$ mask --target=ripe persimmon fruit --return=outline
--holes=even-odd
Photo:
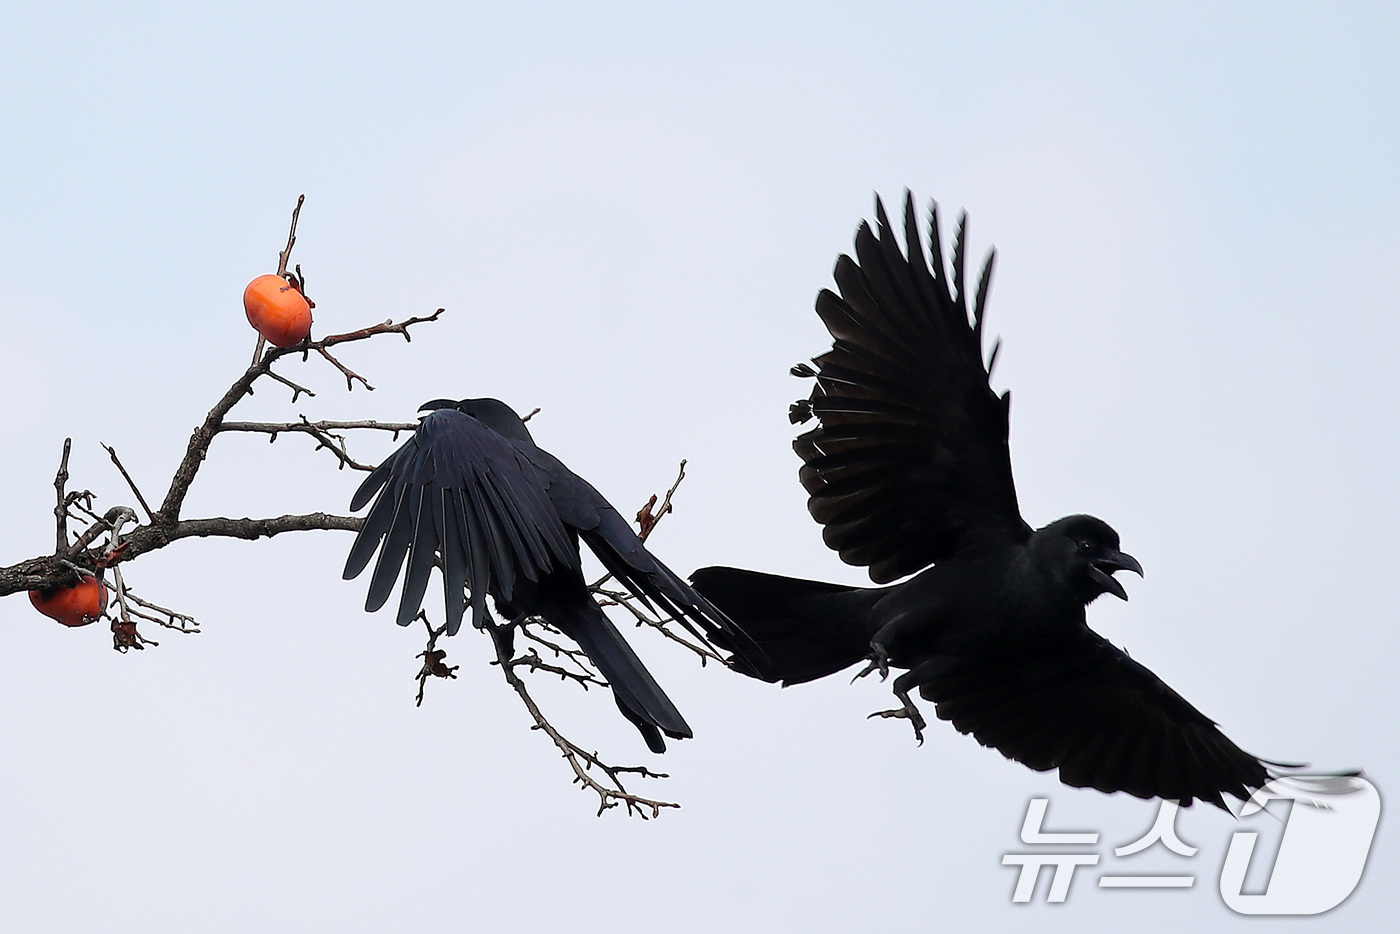
[[[306,339],[310,332],[312,317],[309,303],[296,287],[280,276],[270,274],[257,277],[246,286],[243,298],[246,315],[251,325],[268,341],[281,348],[292,347]]]
[[[65,626],[76,627],[89,624],[101,617],[106,607],[107,602],[105,586],[93,575],[84,575],[82,582],[50,591],[29,590],[30,601],[39,612],[56,620]]]

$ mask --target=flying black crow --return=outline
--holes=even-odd
[[[791,407],[792,422],[818,422],[794,441],[810,513],[823,527],[823,540],[849,564],[865,567],[877,585],[916,575],[886,588],[857,588],[713,566],[695,572],[692,583],[757,642],[763,655],[735,643],[732,665],[754,678],[791,684],[814,680],[867,660],[866,673],[903,667],[893,686],[902,707],[872,715],[910,719],[920,743],[925,722],[909,693],[917,689],[952,726],[1035,770],[1057,769],[1066,784],[1191,803],[1195,798],[1223,807],[1222,793],[1243,799],[1271,778],[1270,763],[1242,751],[1207,718],[1154,674],[1086,626],[1085,606],[1104,593],[1128,599],[1115,571],[1143,572],[1137,560],[1122,551],[1118,534],[1100,519],[1075,514],[1034,530],[1019,514],[1008,449],[1009,392],[998,396],[988,385],[997,346],[984,366],[981,334],[994,254],[988,256],[969,314],[963,218],[954,239],[951,277],[945,272],[936,204],[930,214],[931,268],[921,248],[912,195],[905,193],[904,252],[877,197],[875,230],[863,222],[855,236],[855,259],[842,254],[833,273],[841,294],[822,290],[815,309],[835,340],[830,351],[792,372],[817,379],[811,395]]]
[[[366,611],[375,612],[386,602],[407,560],[396,622],[406,626],[418,615],[435,562],[442,568],[447,634],[457,633],[469,602],[475,627],[492,625],[486,595],[508,620],[540,616],[579,644],[613,689],[616,702],[655,753],[666,749],[662,733],[677,739],[693,736],[690,727],[589,593],[581,571],[579,541],[587,545],[624,588],[677,620],[699,637],[724,630],[734,644],[747,644],[726,617],[651,554],[615,508],[594,488],[534,442],[524,421],[504,402],[488,399],[432,400],[419,409],[428,412],[412,437],[370,474],[355,493],[349,508],[355,512],[375,498],[346,561],[344,579],[356,578],[379,549],[367,596]]]

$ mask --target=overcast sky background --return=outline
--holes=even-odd
[[[427,398],[495,395],[536,416],[535,436],[629,513],[669,484],[682,457],[689,475],[653,547],[678,572],[715,562],[856,584],[863,576],[824,548],[798,485],[785,407],[806,390],[786,369],[830,344],[811,303],[878,192],[897,202],[904,187],[971,215],[971,253],[1000,252],[987,329],[1006,338],[994,382],[1014,389],[1012,445],[1023,514],[1036,526],[1073,511],[1105,517],[1148,573],[1126,581],[1133,601],[1094,604],[1089,620],[1261,756],[1365,769],[1384,795],[1397,771],[1395,589],[1400,217],[1400,15],[1380,4],[977,4],[398,4],[131,4],[9,4],[0,15],[0,439],[0,565],[52,548],[52,480],[64,436],[73,436],[72,486],[94,489],[102,509],[130,498],[97,442],[113,443],[150,500],[161,494],[195,424],[247,364],[255,341],[238,300],[248,279],[273,270],[296,195],[307,193],[297,248],[321,335],[447,307],[440,323],[343,351],[378,390],[352,392],[321,362],[280,368],[318,393],[295,404],[269,383],[234,418],[407,418]],[[471,930],[637,931],[942,929],[1028,923],[1045,930],[1177,931],[1253,923],[1227,911],[1214,887],[1235,820],[1198,805],[1177,822],[1197,857],[1110,855],[1152,825],[1155,804],[1065,788],[934,722],[921,749],[905,723],[864,719],[891,703],[887,686],[841,678],[785,691],[706,668],[647,632],[633,641],[697,732],[657,760],[602,693],[538,687],[569,735],[617,762],[645,762],[674,776],[645,790],[685,805],[647,824],[595,809],[489,663],[488,641],[469,631],[446,644],[461,676],[412,706],[421,633],[361,612],[365,583],[339,580],[349,535],[318,533],[257,542],[186,541],[129,566],[137,593],[197,616],[206,630],[120,657],[103,626],[65,631],[15,596],[0,602],[0,926],[8,931]],[[219,438],[189,498],[187,516],[343,510],[358,480],[304,439]],[[1191,891],[1102,892],[1082,870],[1064,906],[1011,906],[1015,870],[1002,866],[1032,796],[1050,797],[1050,828],[1101,831],[1102,871],[1194,873]],[[1400,912],[1397,859],[1383,819],[1366,878],[1350,900],[1324,917],[1271,922],[1286,929],[1374,929]],[[390,444],[366,437],[353,452],[377,461]]]

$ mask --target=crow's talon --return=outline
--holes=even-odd
[[[882,682],[887,680],[889,673],[889,665],[888,656],[883,646],[876,643],[871,643],[872,649],[867,667],[855,675],[852,679],[852,683],[878,670]]]
[[[866,671],[879,670],[882,683],[888,679],[889,671],[889,659],[885,646],[877,642],[871,642],[870,668]]]
[[[874,661],[871,661],[867,666],[853,677],[851,683],[853,684],[858,680],[870,674],[879,668],[878,664]]]
[[[903,707],[891,710],[879,711],[868,715],[867,719],[872,719],[877,717],[884,718],[906,719],[910,721],[913,728],[918,745],[922,745],[924,741],[923,730],[927,724],[918,710],[911,703]]]

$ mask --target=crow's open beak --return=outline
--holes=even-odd
[[[437,399],[425,403],[419,407],[418,411],[421,412],[456,407],[458,403],[454,400],[442,399]]]
[[[1143,577],[1143,570],[1139,562],[1130,555],[1116,550],[1090,562],[1089,576],[1105,591],[1127,602],[1128,596],[1123,585],[1111,576],[1113,572],[1120,570],[1129,570]]]

